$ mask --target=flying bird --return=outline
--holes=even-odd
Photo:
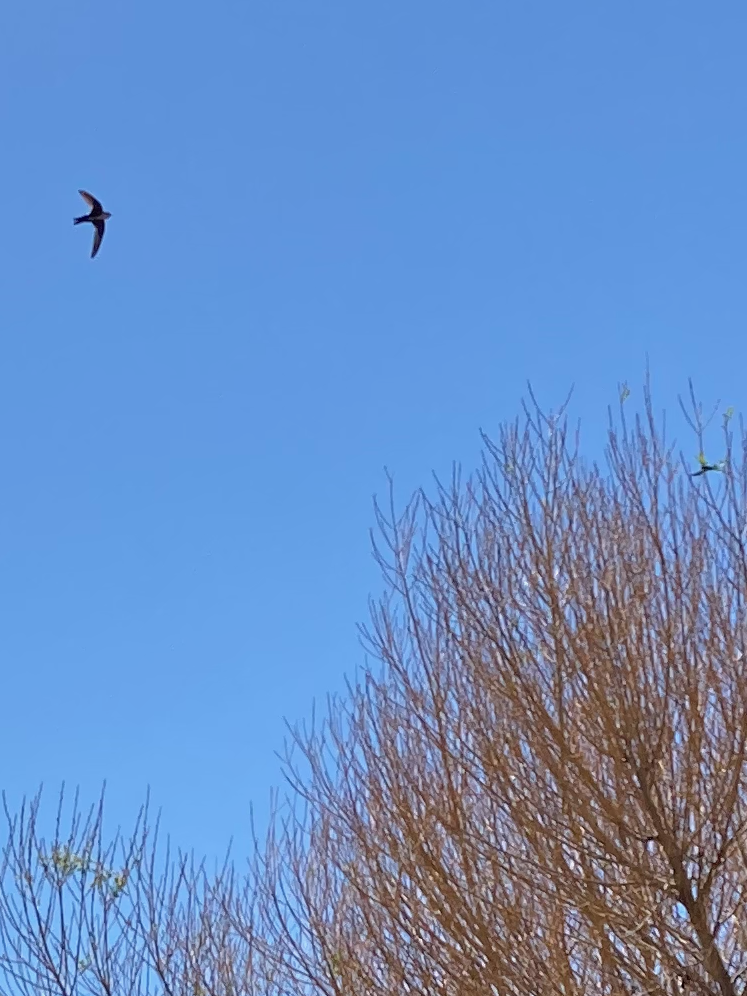
[[[700,469],[689,476],[693,477],[702,476],[711,471],[722,472],[724,468],[725,461],[715,464],[711,464],[707,462],[703,453],[698,454],[698,460],[700,464]]]
[[[95,229],[91,258],[95,257],[99,249],[105,230],[105,221],[112,216],[110,213],[103,210],[101,203],[89,193],[83,190],[78,191],[91,208],[89,214],[80,217],[74,218],[74,226],[87,221],[92,223]]]
[[[720,471],[721,469],[718,465],[704,464],[701,469],[695,472],[691,473],[691,476],[694,477],[705,475],[708,471]]]

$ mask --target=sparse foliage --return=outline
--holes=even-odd
[[[103,845],[100,809],[46,846],[38,836],[36,805],[9,819],[0,908],[5,991],[56,995],[163,992],[169,995],[310,994],[329,996],[578,996],[592,994],[743,994],[747,975],[747,662],[745,642],[747,487],[744,431],[735,445],[732,409],[723,414],[723,472],[698,482],[654,415],[648,393],[643,414],[629,422],[626,386],[611,420],[605,466],[584,463],[564,411],[549,419],[534,402],[494,440],[485,437],[483,461],[475,475],[436,484],[433,495],[418,493],[402,512],[379,508],[376,551],[387,585],[363,634],[375,665],[330,706],[321,724],[294,730],[286,762],[291,795],[244,875],[227,865],[213,877],[181,856],[159,858],[144,815],[128,844]],[[684,409],[702,456],[709,425],[692,394]]]

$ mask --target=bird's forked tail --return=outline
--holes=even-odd
[[[79,224],[88,220],[87,216],[83,216],[75,218],[74,218],[73,222],[75,226],[76,225]]]

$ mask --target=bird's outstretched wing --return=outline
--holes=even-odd
[[[104,221],[93,222],[95,230],[91,258],[95,257],[99,249],[105,230],[105,225]]]
[[[102,213],[103,209],[101,203],[89,193],[83,190],[79,190],[80,194],[89,205],[93,213],[98,214]]]

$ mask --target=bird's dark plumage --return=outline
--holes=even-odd
[[[704,453],[702,452],[697,455],[698,462],[700,466],[698,471],[691,473],[692,478],[693,477],[703,476],[709,472],[722,472],[726,465],[726,460],[715,463],[709,463],[705,457]]]
[[[88,215],[81,216],[74,219],[74,225],[86,222],[92,223],[95,229],[91,258],[95,257],[99,249],[105,230],[105,221],[112,216],[110,213],[103,210],[101,203],[89,193],[83,190],[79,190],[80,194],[89,205],[91,209]]]

